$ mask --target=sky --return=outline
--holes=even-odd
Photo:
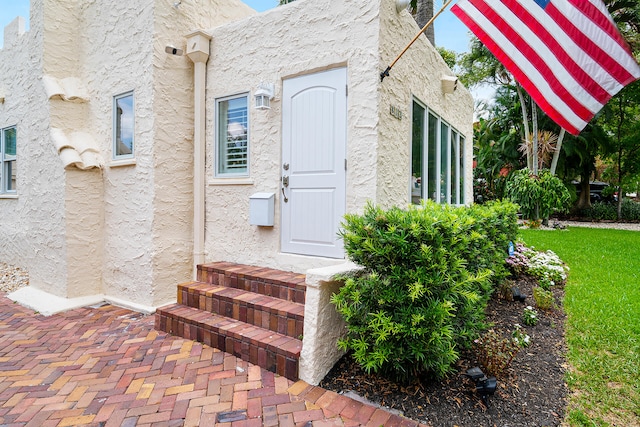
[[[435,22],[436,45],[461,53],[467,51],[469,38],[468,32],[465,26],[448,10],[437,18]],[[3,46],[4,27],[12,21],[15,17],[20,16],[24,17],[27,22],[27,28],[28,30],[29,8],[29,0],[0,0],[0,46]],[[260,12],[276,7],[279,2],[276,0],[242,0],[247,4],[254,9]],[[435,2],[438,8],[442,5],[442,1]]]
[[[437,46],[441,46],[459,53],[463,53],[467,51],[470,37],[469,32],[465,26],[450,11],[450,6],[434,21],[435,29],[435,40]],[[28,31],[29,25],[29,0],[0,0],[0,46],[3,46],[4,31],[4,27],[18,16],[24,17],[26,21],[26,28]],[[279,0],[241,0],[245,3],[257,11],[262,12],[277,6]],[[479,98],[486,99],[491,97],[492,90],[474,90],[472,92],[477,101]],[[442,0],[435,0],[436,10],[440,9],[443,3]]]

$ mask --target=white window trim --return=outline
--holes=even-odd
[[[135,128],[135,99],[134,90],[124,92],[114,96],[112,100],[112,162],[111,166],[118,166],[121,161],[126,161],[135,158],[136,145]],[[133,137],[131,150],[131,154],[117,155],[117,139],[118,135],[117,118],[117,100],[132,96],[133,124]],[[127,164],[131,164],[129,161]]]
[[[461,182],[460,178],[466,179],[464,172],[467,166],[467,159],[463,157],[461,163],[459,159],[464,153],[465,147],[461,144],[461,140],[466,141],[466,136],[435,112],[417,98],[413,97],[412,101],[421,106],[424,110],[423,131],[422,140],[423,144],[422,151],[422,158],[423,170],[426,176],[422,176],[421,199],[425,199],[425,187],[427,192],[431,191],[428,185],[429,145],[432,141],[429,140],[429,113],[437,118],[437,122],[435,136],[435,156],[437,160],[435,163],[437,177],[442,176],[442,125],[446,126],[447,130],[446,141],[447,159],[445,169],[447,180],[444,197],[442,197],[441,186],[435,193],[435,202],[456,205],[463,205],[466,191],[466,182]],[[451,182],[451,173],[452,155],[456,155],[456,171],[455,182]],[[459,187],[456,193],[456,200],[452,200],[452,185],[458,183]],[[457,133],[454,150],[452,150],[451,131]],[[409,202],[412,202],[411,184],[409,187]],[[410,139],[410,154],[412,149],[412,142]],[[413,139],[413,128],[410,134]],[[413,106],[410,110],[413,115]],[[413,127],[413,116],[411,122]],[[411,176],[411,169],[408,174]]]
[[[249,184],[250,176],[251,143],[250,124],[250,114],[251,108],[249,91],[215,99],[215,127],[213,157],[213,179],[209,180],[208,185],[237,184],[241,185],[245,184]],[[219,109],[220,103],[240,98],[246,98],[247,102],[247,159],[246,172],[238,173],[220,173],[219,169],[220,143],[219,139],[220,135],[220,118]]]
[[[13,161],[17,163],[17,125],[9,126],[0,129],[0,198],[17,198],[17,184],[16,189],[12,190],[7,190],[7,184],[5,174],[5,163],[8,163],[9,161]],[[11,160],[5,160],[5,131],[10,129],[15,129],[16,133],[16,152],[15,159]]]

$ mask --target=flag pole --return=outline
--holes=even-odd
[[[380,77],[381,83],[387,75],[388,77],[390,71],[396,63],[404,54],[419,37],[422,34],[432,25],[435,20],[447,7],[453,0],[447,0],[440,10],[434,15],[416,35],[409,43],[404,49],[395,59],[384,71],[380,73]]]

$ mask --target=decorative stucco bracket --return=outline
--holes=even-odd
[[[98,147],[92,136],[84,132],[75,132],[67,136],[64,131],[58,128],[51,128],[50,133],[52,141],[59,155],[65,169],[75,167],[81,170],[85,170],[95,168],[102,168],[104,163]]]
[[[87,90],[83,83],[78,78],[72,77],[61,79],[56,78],[45,74],[42,78],[43,83],[48,99],[59,98],[65,101],[83,102],[87,102],[89,97]]]
[[[194,211],[193,230],[194,234],[193,251],[194,264],[193,269],[194,280],[197,276],[197,265],[205,262],[205,170],[205,156],[206,86],[206,66],[209,56],[211,35],[199,30],[187,35],[186,53],[190,60],[194,62],[194,175],[194,192]]]

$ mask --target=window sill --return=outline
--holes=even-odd
[[[18,199],[18,195],[16,194],[0,194],[0,199]]]
[[[208,186],[234,185],[253,185],[255,181],[251,178],[245,177],[247,178],[214,178],[208,181]]]
[[[130,166],[135,166],[136,164],[136,160],[134,159],[124,159],[122,160],[114,160],[110,162],[108,166],[111,168],[117,167]]]

